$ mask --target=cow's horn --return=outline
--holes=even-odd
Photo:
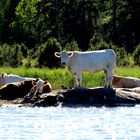
[[[70,57],[74,56],[73,55],[73,52],[69,52],[68,55]]]
[[[54,54],[56,57],[60,57],[60,53],[59,52],[55,52]]]

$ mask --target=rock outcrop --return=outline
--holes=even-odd
[[[80,88],[68,89],[57,91],[53,91],[49,93],[43,93],[42,95],[35,97],[30,97],[26,96],[23,98],[19,98],[13,101],[14,104],[20,104],[20,106],[29,106],[33,107],[37,106],[39,107],[60,106],[76,107],[78,106],[85,107],[94,106],[98,107],[105,106],[111,107],[122,106],[133,106],[137,104],[140,104],[140,88],[131,88],[133,89],[125,88],[107,88],[100,87],[96,88]]]
[[[133,106],[140,103],[140,94],[139,92],[140,90],[118,88],[114,89],[108,88],[94,88],[90,89],[86,88],[74,88],[76,89],[72,89],[62,90],[57,92],[45,93],[41,95],[38,99],[31,99],[27,101],[31,103],[31,106],[41,106],[45,107],[50,106],[59,106],[57,105],[66,106],[89,106],[98,106],[96,107],[105,106],[113,107],[120,106]]]

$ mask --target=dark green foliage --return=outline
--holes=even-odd
[[[53,40],[52,37],[59,41],[65,50],[93,50],[108,48],[112,48],[112,46],[118,47],[113,49],[121,52],[118,55],[118,59],[122,59],[119,65],[133,65],[133,55],[129,55],[134,52],[134,56],[135,64],[139,65],[138,54],[139,53],[137,49],[135,50],[136,46],[140,43],[140,27],[139,29],[140,21],[140,1],[138,0],[74,0],[19,0],[0,0],[0,44],[11,44],[7,45],[10,51],[8,52],[7,47],[6,50],[2,49],[2,51],[6,54],[10,53],[9,57],[4,57],[3,58],[4,54],[0,52],[0,65],[6,65],[17,66],[21,64],[18,59],[12,61],[12,57],[16,58],[19,50],[12,44],[24,44],[28,47],[28,51],[21,50],[24,54],[24,58],[30,63],[30,61],[35,60],[35,61],[40,60],[37,64],[41,67],[46,66],[51,68],[59,65],[56,60],[56,58],[53,58],[50,54],[57,50],[54,46],[58,45],[49,45],[47,40]],[[13,54],[11,51],[12,50],[17,53]],[[42,44],[41,46],[37,44]]]
[[[139,26],[140,22],[139,16],[140,10],[140,2],[137,0],[113,0],[109,1],[105,0],[72,0],[60,0],[62,1],[54,0],[7,0],[8,1],[1,0],[0,3],[1,7],[0,18],[0,42],[8,42],[12,43],[19,42],[19,43],[24,42],[29,48],[33,48],[36,44],[40,44],[45,42],[51,37],[55,38],[62,42],[70,42],[74,40],[78,43],[78,47],[82,50],[86,50],[90,47],[88,45],[92,37],[94,43],[96,41],[98,32],[98,41],[104,41],[108,43],[112,42],[116,44],[120,47],[125,46],[127,52],[133,52],[136,45],[138,45],[140,41],[140,30]]]
[[[91,39],[90,43],[89,47],[90,46],[89,50],[97,50],[108,49],[111,48],[109,49],[113,48],[112,49],[114,48],[110,45],[112,44],[108,44],[104,41],[97,41],[97,43],[95,45],[94,42],[93,43]]]
[[[21,65],[21,62],[24,55],[24,53],[26,57],[27,52],[25,51],[27,51],[25,46],[23,45],[16,44],[11,46],[6,44],[2,44],[4,45],[0,46],[0,61],[1,59],[0,64],[2,66],[6,66],[17,67]]]
[[[63,48],[67,51],[80,51],[80,50],[76,41],[74,40],[73,39],[70,43],[66,43],[65,48]]]
[[[138,14],[140,11],[140,1],[136,0],[111,0],[115,3],[112,4],[116,4],[116,8],[115,11],[116,17],[112,20],[116,20],[114,25],[112,26],[115,26],[114,28],[112,27],[112,31],[111,29],[112,34],[115,34],[114,39],[112,39],[113,42],[118,44],[120,46],[126,46],[126,51],[132,53],[134,50],[134,46],[138,45],[140,41],[140,30],[138,26],[140,25],[140,21],[139,14]],[[114,30],[113,29],[115,28],[115,31]]]
[[[140,43],[135,50],[134,52],[134,56],[135,64],[136,65],[140,66]]]
[[[82,50],[87,50],[89,41],[92,36],[94,33],[95,29],[97,26],[97,21],[96,21],[99,15],[98,16],[98,11],[94,1],[92,0],[87,1],[83,0],[78,1],[74,0],[75,1],[67,1],[65,4],[63,13],[62,14],[64,15],[62,15],[64,19],[63,23],[64,33],[66,37],[67,35],[67,40],[72,41],[70,40],[74,39],[78,42],[79,46]]]
[[[13,32],[10,26],[10,25],[13,21],[15,16],[15,9],[18,4],[21,1],[19,0],[1,0],[0,3],[0,42],[9,43],[13,42],[11,43],[13,43],[14,39],[13,41],[13,35],[12,31]]]
[[[55,57],[54,53],[57,51],[59,52],[61,48],[60,43],[54,38],[49,38],[51,39],[47,39],[49,40],[43,44],[39,47],[40,53],[37,55],[39,55],[38,59],[39,65],[40,67],[45,66],[49,68],[53,68],[54,67],[59,66],[59,59]]]

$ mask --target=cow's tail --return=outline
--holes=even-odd
[[[114,68],[113,74],[114,73],[113,75],[117,75],[118,70],[117,69],[117,57],[115,51],[114,54],[115,55],[114,62],[114,66],[113,64]]]
[[[113,72],[116,76],[118,71],[116,61],[114,64],[114,72]]]
[[[115,64],[114,69],[115,76],[117,73],[117,66]]]

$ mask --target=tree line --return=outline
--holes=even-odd
[[[15,66],[24,65],[24,63],[33,64],[40,67],[44,66],[51,67],[59,66],[57,62],[53,62],[53,64],[50,64],[49,59],[52,60],[53,56],[49,54],[52,54],[57,50],[67,49],[68,50],[72,49],[75,50],[79,49],[83,51],[90,50],[94,50],[106,48],[111,48],[115,49],[118,54],[118,59],[122,60],[118,65],[139,65],[140,63],[139,58],[140,44],[140,27],[139,29],[140,21],[140,0],[0,0],[0,60],[0,65],[6,65]],[[14,54],[16,58],[17,53],[21,58],[17,63],[14,59],[11,63]],[[14,53],[9,52],[9,56],[4,56],[8,53],[8,49],[13,51]],[[29,62],[35,60],[37,62]],[[16,52],[21,51],[21,54]],[[48,58],[44,57],[47,56]]]

